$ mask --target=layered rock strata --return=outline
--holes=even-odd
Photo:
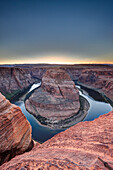
[[[22,90],[26,89],[27,88],[33,83],[33,79],[31,79],[31,76],[27,70],[25,68],[24,70],[20,68],[12,68],[8,67],[10,68],[0,68],[0,92],[8,98],[6,99],[11,99],[18,94],[22,92]]]
[[[25,105],[28,111],[37,117],[37,116],[41,115],[39,116],[55,121],[63,120],[77,114],[80,108],[79,96],[79,92],[74,83],[69,76],[64,70],[60,69],[48,69],[44,75],[42,79],[42,83],[40,88],[36,89],[31,95],[25,102]]]
[[[113,101],[113,69],[109,69],[103,68],[103,70],[99,68],[94,68],[92,69],[84,69],[79,77],[78,81],[81,83],[83,83],[83,84],[88,86],[89,87],[94,88],[103,93]]]
[[[32,148],[31,129],[31,127],[29,123],[24,115],[21,111],[20,108],[13,104],[11,104],[0,92],[0,164],[1,164],[9,160],[13,157],[18,154],[20,154]]]
[[[106,170],[106,169],[103,164],[98,158],[99,157],[105,161],[113,168],[113,127],[112,129],[113,123],[113,111],[109,113],[101,116],[93,121],[87,122],[83,122],[79,123],[68,129],[64,132],[62,132],[58,134],[49,140],[42,144],[34,147],[33,150],[28,153],[24,153],[23,155],[17,156],[7,163],[6,163],[0,167],[0,169],[4,170],[8,169],[9,170],[21,169],[22,170],[31,169],[56,170],[60,169],[61,170],[68,170],[66,169],[75,170]]]
[[[47,69],[53,68],[57,68],[59,67],[65,69],[69,74],[72,80],[76,80],[83,84],[91,87],[92,88],[96,88],[96,90],[100,90],[100,92],[104,93],[109,98],[113,101],[113,66],[111,65],[102,65],[94,64],[74,65],[59,65],[35,64],[37,65],[31,64],[32,65],[26,64],[27,65],[22,64],[24,65],[11,65],[9,68],[8,66],[6,67],[0,66],[0,92],[1,92],[10,99],[12,97],[19,93],[22,90],[30,86],[33,82],[37,82],[38,79],[42,79],[43,75]],[[110,94],[109,92],[110,90]]]
[[[42,74],[43,73],[42,69],[34,69],[32,68],[31,70],[27,68],[10,67],[0,67],[0,92],[8,98],[6,99],[12,99],[18,95],[24,93],[24,91],[28,89],[33,83],[39,82],[38,76],[39,78],[41,73]],[[35,75],[37,72],[37,78]]]

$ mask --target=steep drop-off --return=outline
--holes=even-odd
[[[98,157],[101,157],[104,161],[108,162],[111,167],[113,167],[113,116],[113,112],[109,113],[101,116],[93,121],[89,122],[82,122],[75,125],[64,132],[62,132],[58,134],[46,142],[40,145],[34,147],[33,150],[28,153],[24,153],[23,155],[17,156],[10,161],[11,162],[6,163],[0,167],[2,170],[9,169],[7,170],[21,169],[21,168],[25,170],[28,169],[59,170],[65,170],[69,169],[74,170],[106,170],[106,169],[103,164],[103,163],[98,160]]]
[[[31,127],[29,123],[24,115],[21,111],[20,108],[15,105],[11,104],[0,92],[0,165],[9,160],[13,157],[18,154],[21,154],[27,150],[32,148]]]

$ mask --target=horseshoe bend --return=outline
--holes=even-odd
[[[52,65],[32,65],[32,67],[28,65],[17,65],[16,67],[12,65],[11,67],[0,67],[1,82],[0,89],[1,93],[0,98],[0,134],[1,132],[0,141],[0,160],[1,164],[0,169],[51,169],[105,169],[104,164],[97,158],[99,157],[106,161],[112,168],[113,166],[113,111],[107,113],[92,121],[86,121],[78,123],[64,131],[56,135],[42,144],[35,142],[31,139],[31,127],[26,118],[18,107],[10,103],[3,95],[4,95],[12,102],[16,97],[20,97],[30,88],[32,84],[41,81],[41,86],[35,89],[28,94],[25,99],[25,106],[30,113],[41,119],[45,118],[44,121],[49,122],[49,127],[54,127],[53,124],[61,122],[76,115],[76,116],[80,114],[81,102],[79,91],[74,82],[76,80],[77,84],[99,92],[107,103],[108,101],[113,107],[113,66],[97,65],[78,65],[72,66],[66,65],[62,66]],[[83,103],[87,103],[83,106],[87,107],[86,112],[89,108],[89,105],[85,99]],[[28,150],[30,152],[23,153]]]
[[[61,120],[64,120],[68,118],[78,114],[80,107],[79,96],[79,92],[75,85],[75,84],[71,79],[70,77],[64,70],[60,69],[48,69],[44,75],[43,74],[42,80],[41,87],[35,90],[34,91],[28,99],[26,99],[25,104],[27,110],[31,113],[37,117],[40,116],[46,119],[46,123],[47,121],[52,124],[50,125],[53,126],[54,122],[58,124]]]
[[[113,170],[113,0],[22,0],[1,0],[0,3],[0,90],[0,170],[108,170]]]

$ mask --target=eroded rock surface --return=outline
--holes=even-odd
[[[32,147],[31,131],[31,127],[29,123],[24,115],[21,111],[20,108],[15,105],[11,104],[0,92],[0,164],[1,164],[9,160],[16,155],[24,152]]]
[[[50,119],[53,121],[63,120],[77,114],[80,108],[79,96],[79,92],[74,83],[69,76],[64,70],[60,69],[48,69],[44,75],[42,79],[42,83],[41,87],[34,91],[30,97],[26,100],[25,104],[28,111],[36,116],[40,115],[41,116],[45,118]]]
[[[49,140],[42,144],[34,147],[33,150],[28,153],[24,153],[23,155],[17,156],[10,161],[11,162],[6,163],[0,167],[2,170],[9,169],[7,170],[22,169],[40,169],[47,170],[45,169],[52,170],[65,170],[69,169],[74,170],[106,170],[106,169],[102,163],[98,160],[98,157],[102,158],[104,161],[108,162],[111,167],[113,167],[113,111],[109,113],[101,116],[93,121],[87,122],[82,122],[77,124],[70,128],[65,131],[58,134]]]

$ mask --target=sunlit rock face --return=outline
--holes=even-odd
[[[78,113],[80,107],[79,96],[79,92],[74,83],[71,79],[70,77],[64,70],[60,69],[48,69],[44,75],[42,79],[42,83],[41,87],[35,90],[30,97],[26,100],[25,104],[28,111],[36,116],[40,115],[41,116],[45,118],[50,119],[54,121],[63,120],[72,116]]]
[[[49,140],[42,144],[36,146],[29,152],[22,155],[17,156],[9,162],[5,164],[0,167],[3,170],[10,169],[8,170],[23,169],[38,169],[59,170],[57,169],[64,170],[68,170],[66,169],[75,170],[104,170],[106,169],[103,164],[98,158],[99,157],[105,161],[113,168],[113,127],[112,129],[113,123],[113,111],[109,113],[101,116],[93,121],[87,122],[81,122],[68,129],[65,131],[58,134]]]
[[[31,131],[31,127],[29,123],[24,115],[21,111],[20,108],[15,105],[11,104],[0,92],[0,164],[6,162],[16,155],[24,152],[32,147]]]

